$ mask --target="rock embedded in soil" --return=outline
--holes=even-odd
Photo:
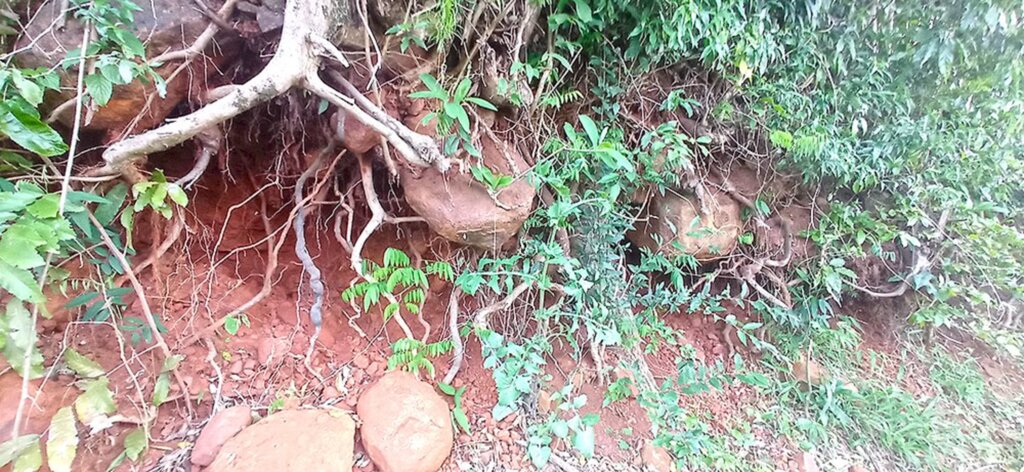
[[[808,384],[814,386],[820,385],[827,376],[827,372],[817,362],[812,359],[808,359],[806,355],[802,354],[799,359],[793,362],[791,373],[794,379],[804,385]]]
[[[652,442],[648,441],[644,446],[641,453],[641,458],[646,470],[653,472],[676,472],[676,465],[670,454],[662,447],[654,445]]]
[[[644,216],[639,219],[636,228],[628,233],[629,239],[639,247],[671,257],[690,255],[703,262],[715,260],[731,254],[735,248],[743,226],[739,205],[724,192],[713,192],[708,199],[709,218],[700,215],[700,205],[694,195],[670,191],[664,195],[656,194],[648,199],[644,209]]]
[[[430,385],[417,379],[412,373],[395,371],[386,374],[362,394],[357,405],[357,412],[362,423],[361,431],[362,443],[370,458],[382,472],[433,472],[439,470],[452,450],[454,437],[448,404]]]
[[[201,432],[192,450],[191,461],[194,465],[206,466],[210,465],[226,442],[241,431],[252,422],[251,408],[246,405],[238,405],[221,411],[214,415]]]
[[[498,249],[517,232],[532,210],[536,189],[521,175],[530,167],[515,148],[503,142],[496,142],[485,135],[481,137],[482,162],[473,161],[472,165],[484,165],[496,176],[510,176],[516,179],[491,197],[486,185],[476,180],[467,167],[463,173],[458,166],[454,166],[444,175],[434,168],[419,170],[417,174],[403,167],[400,172],[406,201],[414,211],[425,219],[432,230],[446,239],[464,245],[486,249]]]
[[[286,410],[274,414],[244,429],[225,444],[206,472],[320,471],[327,472],[350,472],[353,466],[355,423],[350,416],[338,410]]]

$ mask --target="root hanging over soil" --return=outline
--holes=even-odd
[[[435,166],[442,172],[448,169],[448,160],[443,156],[434,140],[411,130],[389,116],[359,94],[351,97],[328,86],[318,75],[322,54],[343,61],[329,41],[334,36],[343,16],[349,14],[347,3],[341,0],[289,0],[285,7],[285,15],[280,42],[275,54],[266,67],[249,81],[234,88],[224,96],[192,113],[157,128],[113,144],[103,153],[104,167],[94,172],[98,174],[119,174],[129,176],[135,173],[135,163],[149,154],[171,148],[256,106],[297,87],[303,87],[342,109],[348,117],[359,121],[378,132],[394,146],[411,165],[422,167]],[[346,82],[341,82],[350,94],[356,89]]]

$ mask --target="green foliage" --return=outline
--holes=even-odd
[[[550,412],[543,422],[530,425],[527,430],[527,455],[535,467],[542,469],[547,465],[552,453],[551,444],[556,439],[570,442],[573,448],[586,458],[592,457],[595,452],[595,427],[600,417],[596,414],[579,415],[579,411],[587,404],[587,395],[573,395],[572,390],[573,386],[569,383],[562,390],[555,392],[551,395],[552,402],[558,404],[557,408]]]
[[[86,56],[93,59],[93,66],[97,72],[84,77],[85,91],[98,106],[105,106],[113,95],[113,86],[128,84],[138,78],[153,80],[161,97],[166,95],[166,85],[163,79],[146,60],[146,53],[143,43],[128,29],[134,22],[133,12],[141,9],[130,0],[74,0],[75,14],[81,21],[89,22],[96,30],[96,39],[88,44],[85,51]],[[81,61],[82,50],[76,49],[69,52],[63,64],[65,68],[77,67]]]
[[[401,367],[418,375],[421,369],[425,370],[431,379],[435,376],[435,369],[430,359],[438,357],[451,351],[453,347],[451,340],[445,340],[433,343],[425,343],[419,340],[410,338],[402,338],[392,343],[392,353],[388,359],[388,368],[393,369]]]
[[[387,248],[384,254],[382,266],[370,261],[364,261],[363,273],[368,274],[367,280],[353,284],[342,292],[341,297],[343,301],[353,303],[362,299],[364,311],[380,304],[382,296],[387,303],[383,311],[384,321],[390,320],[396,313],[406,312],[415,315],[419,313],[425,301],[426,291],[429,287],[428,276],[432,275],[449,282],[454,280],[454,272],[450,264],[442,261],[428,262],[422,270],[411,266],[411,261],[406,253],[394,248]]]
[[[462,398],[466,390],[466,386],[456,388],[449,384],[443,382],[438,384],[439,389],[447,395],[453,397],[454,403],[454,407],[452,411],[452,420],[455,431],[461,430],[467,434],[471,433],[469,420],[462,406]]]
[[[498,111],[495,106],[482,98],[469,96],[473,82],[468,77],[464,77],[456,86],[453,92],[449,92],[431,74],[423,74],[419,77],[428,90],[414,92],[410,94],[410,98],[438,100],[441,104],[440,108],[427,114],[421,121],[425,125],[436,119],[436,131],[445,138],[443,149],[446,155],[454,155],[460,147],[473,157],[482,158],[481,153],[472,142],[472,133],[470,118],[466,110],[467,106],[474,105],[487,110]]]

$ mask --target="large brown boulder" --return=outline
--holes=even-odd
[[[711,193],[708,204],[709,217],[702,216],[695,196],[670,190],[664,195],[656,194],[647,201],[644,213],[637,222],[635,229],[628,234],[629,239],[639,246],[672,257],[686,254],[694,256],[698,261],[711,261],[728,255],[734,250],[743,227],[740,214],[740,207],[733,199],[723,192]]]
[[[312,471],[336,472],[351,472],[353,465],[355,422],[351,417],[339,410],[286,410],[274,414],[243,430],[226,442],[206,472]]]
[[[536,191],[523,174],[530,167],[519,153],[512,147],[483,136],[481,140],[482,162],[469,158],[466,166],[484,165],[495,175],[513,176],[515,180],[508,186],[501,189],[492,197],[485,185],[475,179],[468,168],[461,170],[456,164],[445,175],[433,168],[420,171],[418,175],[407,169],[401,170],[401,181],[406,200],[415,212],[424,218],[433,231],[451,241],[461,244],[487,249],[498,249],[517,232],[531,212]]]
[[[394,371],[385,375],[361,396],[357,405],[357,413],[362,422],[361,431],[362,444],[370,458],[382,472],[436,472],[442,465],[452,450],[454,433],[447,402],[437,394],[432,386],[419,380],[408,372]]]
[[[55,68],[61,75],[61,93],[48,95],[44,108],[49,110],[74,97],[76,93],[77,67],[66,69],[57,66],[65,59],[66,52],[80,47],[83,34],[83,24],[71,14],[67,15],[66,25],[62,30],[52,27],[60,11],[61,0],[48,0],[39,9],[26,26],[15,48],[24,50],[16,56],[17,64],[23,67]],[[143,41],[148,59],[166,52],[180,50],[189,47],[211,22],[197,8],[194,2],[178,0],[148,0],[135,2],[141,10],[135,12],[131,32]],[[224,33],[215,39],[215,44],[208,48],[204,59],[196,58],[190,69],[168,84],[166,98],[156,97],[136,128],[145,129],[160,123],[188,94],[191,86],[202,88],[205,78],[217,72],[217,66],[237,54],[239,41],[235,35]],[[107,105],[98,109],[88,123],[83,123],[83,128],[97,130],[121,130],[141,112],[149,96],[158,93],[152,79],[145,83],[138,79],[129,84],[114,87],[112,96]],[[171,61],[156,69],[162,77],[168,77],[181,62]],[[59,117],[63,123],[70,126],[75,118],[72,108]],[[216,9],[219,2],[213,2],[212,8]]]

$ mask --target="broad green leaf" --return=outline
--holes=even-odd
[[[79,442],[78,433],[73,411],[71,406],[67,406],[60,409],[53,417],[51,421],[46,445],[47,453],[47,465],[54,472],[71,472],[72,464],[76,455]]]
[[[58,155],[67,151],[67,147],[61,136],[48,125],[39,119],[38,113],[34,110],[29,111],[15,100],[0,101],[0,134],[5,135],[22,147],[39,155],[48,157]]]
[[[592,10],[585,0],[576,0],[575,3],[576,7],[576,11],[578,19],[585,23],[591,22],[593,18],[592,14]]]
[[[0,467],[3,467],[10,463],[20,456],[27,449],[38,443],[39,436],[34,433],[29,435],[23,435],[6,441],[0,444]]]
[[[433,92],[437,92],[439,91],[443,93],[444,89],[431,74],[420,74],[421,81],[427,86],[427,88]]]
[[[128,187],[123,182],[117,184],[103,195],[107,201],[96,206],[94,213],[95,218],[104,226],[109,225],[114,219],[121,208],[128,192]]]
[[[157,380],[154,387],[152,402],[153,406],[160,406],[167,400],[170,390],[170,373],[164,372],[158,376]]]
[[[528,447],[528,454],[534,466],[538,469],[544,469],[550,459],[552,451],[550,447],[536,444],[530,444]]]
[[[476,97],[470,97],[465,100],[468,102],[476,105],[481,108],[486,109],[492,111],[498,111],[497,107],[488,101],[482,98]]]
[[[32,106],[38,106],[43,100],[43,91],[36,83],[23,77],[20,73],[16,73],[11,76],[15,86],[23,98]]]
[[[473,82],[468,77],[464,77],[460,82],[456,88],[453,97],[453,101],[456,103],[460,103],[466,100]]]
[[[172,201],[185,208],[188,204],[188,198],[186,194],[181,187],[176,184],[167,184],[167,194],[171,199]]]
[[[470,124],[468,115],[462,105],[454,102],[448,102],[444,104],[445,114],[458,121],[462,130],[466,132],[470,132]]]
[[[148,439],[145,430],[141,427],[133,430],[126,435],[124,442],[124,449],[127,457],[133,461],[137,461],[143,452],[148,446]]]
[[[81,377],[86,378],[96,378],[105,375],[105,370],[97,362],[83,355],[74,349],[68,348],[65,352],[63,357],[68,367]]]
[[[90,382],[83,393],[74,402],[75,410],[78,418],[83,424],[91,426],[94,421],[111,414],[116,410],[116,405],[113,399],[113,395],[109,387],[109,379],[106,377],[101,377]]]
[[[225,321],[224,326],[225,330],[228,334],[233,336],[237,334],[240,328],[241,322],[237,317],[233,316],[229,316]]]
[[[593,456],[595,448],[595,429],[588,427],[576,433],[573,439],[573,445],[576,450],[580,452],[583,456],[588,458]]]
[[[107,78],[99,74],[93,74],[85,77],[84,81],[87,92],[99,106],[105,106],[109,101],[112,95],[113,85]]]
[[[35,441],[18,456],[10,472],[33,472],[39,469],[42,465],[42,455],[40,445],[38,441]]]
[[[579,118],[580,122],[592,145],[597,146],[600,142],[600,132],[595,122],[587,115],[580,115]]]
[[[45,299],[33,275],[30,271],[18,268],[0,260],[0,287],[12,294],[15,298],[34,303],[44,303]]]
[[[31,215],[41,219],[46,219],[55,217],[58,215],[59,207],[59,194],[52,193],[44,196],[25,208]]]
[[[3,355],[14,370],[20,375],[38,379],[43,373],[43,358],[36,345],[37,341],[37,336],[35,328],[32,322],[31,315],[20,300],[11,300],[7,303],[5,315],[0,320],[0,336],[4,338],[3,349]],[[24,362],[26,354],[31,358],[29,373],[24,372]]]
[[[445,394],[450,396],[454,396],[456,392],[456,388],[451,385],[443,382],[438,383],[438,388]]]

